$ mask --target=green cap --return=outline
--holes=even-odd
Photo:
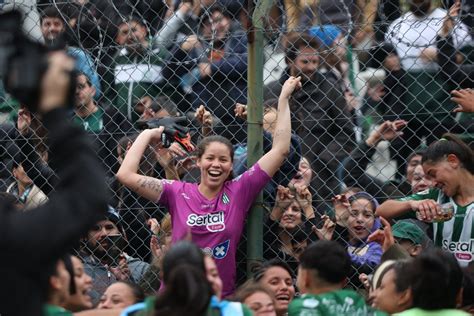
[[[400,220],[395,223],[392,227],[393,237],[401,239],[406,239],[411,241],[415,244],[422,244],[425,237],[425,233],[421,228],[411,221],[404,220]]]

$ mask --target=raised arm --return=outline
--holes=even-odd
[[[413,201],[405,201],[391,200],[387,200],[378,207],[376,211],[376,215],[382,217],[386,219],[392,219],[403,215],[408,212],[412,210],[412,205],[411,205]]]
[[[301,87],[301,77],[290,77],[284,84],[281,91],[278,104],[278,114],[275,131],[273,137],[272,149],[263,156],[258,162],[259,166],[271,177],[275,174],[282,164],[289,152],[291,137],[291,118],[289,106],[289,99],[294,90]]]
[[[145,150],[149,145],[160,141],[164,128],[162,127],[152,129],[148,129],[142,132],[137,138],[127,153],[121,166],[116,175],[118,181],[139,195],[155,202],[159,200],[163,188],[161,179],[156,179],[152,177],[145,176],[138,174],[139,164]]]

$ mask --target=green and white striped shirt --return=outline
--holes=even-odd
[[[460,206],[451,198],[445,195],[438,189],[429,189],[399,200],[405,201],[431,199],[436,201],[440,204],[451,203],[454,208],[454,215],[450,220],[442,222],[437,222],[433,223],[434,241],[436,246],[440,247],[453,253],[462,267],[466,267],[474,258],[474,201],[465,206]],[[416,213],[413,211],[406,215],[416,218]]]

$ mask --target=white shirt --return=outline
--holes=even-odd
[[[401,60],[402,67],[406,70],[435,70],[439,68],[436,62],[429,62],[423,61],[420,57],[421,52],[428,47],[436,48],[436,41],[437,35],[441,28],[445,17],[447,13],[444,9],[436,8],[428,16],[422,17],[417,17],[411,12],[406,13],[392,23],[389,27],[385,36],[386,41],[392,44],[395,48]],[[457,22],[454,28],[453,33],[454,46],[457,48],[461,47],[471,41],[467,26],[461,22]]]

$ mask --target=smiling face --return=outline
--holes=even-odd
[[[421,165],[422,160],[422,156],[420,155],[415,155],[407,162],[406,178],[409,183],[412,181],[414,171],[416,167],[416,166]]]
[[[76,293],[73,295],[71,295],[66,305],[66,308],[71,311],[76,312],[85,310],[93,308],[93,304],[89,293],[92,288],[92,280],[90,276],[85,273],[83,263],[76,257],[72,255],[72,262],[74,273],[74,279],[76,287]]]
[[[119,45],[124,46],[128,49],[132,51],[139,51],[147,45],[147,28],[143,25],[135,21],[131,20],[131,21],[127,23],[125,22],[120,24],[117,35],[116,41]]]
[[[318,68],[320,62],[319,57],[318,51],[314,48],[310,47],[304,47],[300,49],[299,54],[295,59],[295,60],[290,62],[289,66],[291,75],[296,77],[301,76],[301,82],[310,81],[313,77]]]
[[[290,230],[293,229],[299,225],[302,224],[302,210],[299,204],[295,201],[284,211],[282,216],[280,220],[280,226],[286,230]]]
[[[428,189],[432,187],[433,185],[432,181],[426,177],[422,166],[418,165],[414,170],[411,184],[412,190],[413,193],[417,193]]]
[[[375,218],[374,217],[374,211],[372,203],[368,199],[360,198],[352,202],[347,223],[351,240],[355,242],[366,239],[370,233],[373,227]]]
[[[423,165],[423,169],[427,178],[432,182],[433,186],[439,189],[447,196],[452,197],[456,195],[460,188],[460,184],[458,172],[460,167],[459,162],[457,158],[449,157],[437,162],[425,162]],[[456,156],[452,155],[448,155],[451,156]]]
[[[276,316],[275,305],[273,300],[267,293],[263,292],[256,292],[248,297],[242,302],[246,305],[253,311],[255,316]]]
[[[55,40],[65,29],[64,23],[62,19],[55,17],[44,17],[41,23],[41,31],[43,35],[43,37],[47,40]]]
[[[313,173],[311,166],[309,162],[306,158],[303,157],[300,161],[298,171],[294,177],[290,182],[289,187],[294,187],[309,186],[311,182]]]
[[[231,153],[227,145],[220,142],[211,142],[206,147],[202,156],[197,159],[197,164],[201,172],[201,181],[200,185],[211,191],[218,191],[231,174],[233,166]]]
[[[120,232],[116,225],[110,220],[102,220],[95,225],[88,233],[88,238],[87,245],[89,249],[88,250],[92,252],[99,258],[104,256],[108,249],[108,243],[105,238],[110,235],[116,235],[120,234]]]
[[[275,266],[268,269],[260,281],[260,284],[264,286],[270,290],[274,295],[276,301],[275,304],[275,309],[278,315],[282,315],[288,311],[288,305],[292,300],[295,294],[295,290],[292,279],[289,273],[283,267]]]

